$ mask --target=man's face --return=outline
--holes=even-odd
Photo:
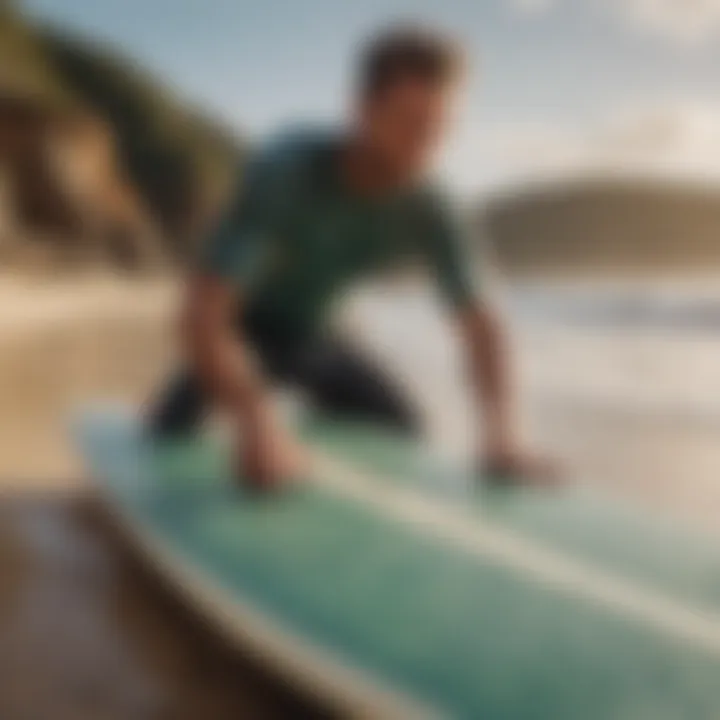
[[[390,86],[365,100],[360,109],[360,129],[365,142],[394,176],[400,179],[411,179],[423,174],[428,168],[448,128],[457,96],[456,88],[413,78],[399,80]]]

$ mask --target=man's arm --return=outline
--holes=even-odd
[[[295,473],[295,461],[290,449],[293,444],[273,417],[271,406],[261,375],[256,369],[252,350],[234,321],[244,292],[250,293],[272,269],[273,258],[280,239],[280,228],[292,195],[289,183],[293,176],[291,164],[272,147],[251,160],[244,174],[242,186],[238,189],[201,255],[198,270],[188,284],[182,322],[182,333],[187,359],[218,406],[224,409],[235,422],[243,475],[265,486],[275,483]]]
[[[484,420],[484,439],[483,456],[486,474],[496,480],[511,479],[522,479],[541,482],[554,479],[554,473],[549,463],[525,453],[519,439],[518,424],[515,412],[515,394],[508,336],[502,319],[487,300],[487,289],[479,279],[479,267],[486,259],[470,248],[471,233],[447,206],[435,205],[426,225],[429,255],[436,272],[438,283],[456,318],[467,353],[470,377]]]
[[[469,361],[470,381],[475,390],[484,419],[483,456],[484,475],[493,482],[510,483],[526,483],[538,485],[555,485],[559,478],[558,468],[545,458],[527,453],[519,437],[515,394],[508,336],[502,319],[491,307],[480,302],[475,302],[458,311],[459,325]]]
[[[487,300],[486,272],[480,272],[479,265],[488,259],[471,247],[471,234],[464,222],[446,200],[439,196],[431,195],[426,204],[425,238],[428,255],[440,290],[455,317],[465,349],[470,377],[485,423],[485,453],[487,457],[502,453],[513,444],[515,432],[514,419],[512,415],[512,394],[508,342],[504,326],[498,314]]]
[[[466,352],[470,381],[475,391],[485,421],[484,440],[484,455],[489,458],[506,455],[517,444],[516,433],[516,420],[514,416],[514,398],[508,336],[504,324],[498,314],[489,306],[477,301],[457,311],[459,329]]]
[[[189,281],[182,319],[182,337],[187,359],[218,406],[223,408],[236,423],[238,460],[238,475],[249,480],[260,489],[269,489],[302,471],[304,463],[303,453],[275,419],[270,399],[261,375],[256,369],[252,351],[244,337],[235,330],[232,320],[237,310],[237,299],[235,291],[220,279],[200,274]]]
[[[252,356],[242,335],[233,328],[232,319],[237,311],[238,300],[236,291],[223,281],[209,275],[199,274],[189,280],[185,298],[181,327],[182,340],[188,360],[206,389],[220,406],[248,424],[266,415],[268,406],[260,378],[253,365]]]

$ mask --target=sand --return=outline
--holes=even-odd
[[[56,279],[7,276],[0,276],[0,458],[0,492],[15,488],[56,489],[78,483],[82,475],[80,467],[67,441],[67,425],[74,408],[97,397],[109,397],[138,402],[148,394],[157,378],[169,365],[173,346],[171,328],[177,290],[176,283],[169,280],[132,280],[111,276],[72,277]]]
[[[133,281],[107,275],[58,279],[0,276],[0,717],[4,720],[181,720],[300,716],[297,700],[258,674],[252,663],[227,652],[135,563],[101,517],[88,510],[85,475],[67,440],[67,420],[74,406],[101,396],[140,403],[171,363],[173,306],[177,287],[168,280]]]

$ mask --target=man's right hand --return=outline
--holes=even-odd
[[[192,278],[189,284],[183,321],[185,343],[189,360],[206,386],[214,395],[216,402],[237,422],[236,470],[238,478],[259,490],[271,491],[283,483],[297,479],[308,466],[307,454],[274,417],[265,395],[262,383],[241,333],[232,327],[232,318],[237,314],[240,301],[237,290],[230,284],[213,276],[201,275]]]
[[[309,453],[278,423],[268,418],[259,421],[246,424],[239,439],[238,446],[239,455],[237,466],[237,473],[244,483],[261,492],[272,492],[287,484],[298,480],[308,469],[310,462]]]

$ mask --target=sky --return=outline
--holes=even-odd
[[[720,183],[720,0],[352,0],[45,0],[25,0],[24,7],[44,19],[107,40],[240,129],[261,136],[296,120],[323,122],[343,118],[357,45],[376,29],[401,18],[435,23],[456,34],[468,49],[474,70],[462,116],[443,156],[442,173],[460,193],[486,192],[538,179],[599,172],[658,174]]]

